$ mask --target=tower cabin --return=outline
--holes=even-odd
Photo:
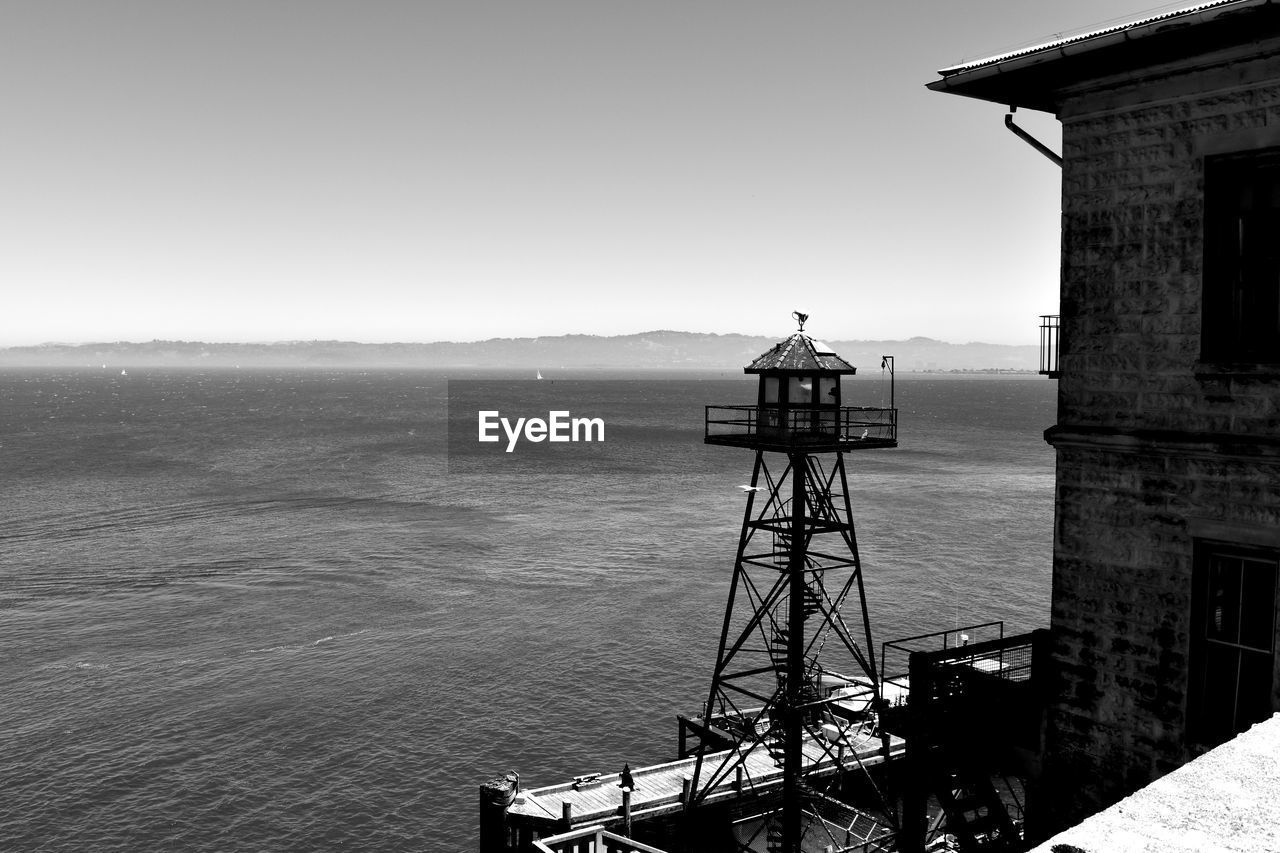
[[[743,372],[759,376],[756,405],[706,406],[705,443],[778,452],[826,452],[897,446],[896,409],[842,405],[842,377],[856,375],[856,368],[833,351],[831,347],[798,331],[755,359]],[[881,362],[888,368],[893,359],[887,356]]]
[[[1280,112],[1280,5],[1262,0],[1216,0],[944,70],[928,88],[1008,106],[1005,125],[1026,138],[1012,117],[1014,108],[1051,112],[1062,124],[1062,156],[1038,146],[1062,167],[1060,324],[1052,341],[1058,357],[1044,372],[1058,377],[1057,422],[1045,432],[1057,458],[1051,625],[1051,687],[1046,690],[1041,778],[1027,809],[1041,838],[1076,823],[1159,779],[1171,824],[1148,848],[1139,841],[1159,828],[1130,823],[1088,843],[1069,835],[1072,850],[1274,849],[1275,835],[1247,804],[1275,798],[1266,788],[1220,797],[1198,758],[1254,726],[1275,728],[1280,707],[1280,619]],[[1258,828],[1254,839],[1206,835],[1216,824]],[[1238,775],[1274,787],[1274,759]]]

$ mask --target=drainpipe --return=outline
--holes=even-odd
[[[1013,115],[1017,108],[1010,105],[1009,113],[1005,115],[1004,120],[1005,126],[1012,132],[1060,167],[1064,164],[1062,157],[1054,152],[1022,128],[1016,125],[1013,120]]]

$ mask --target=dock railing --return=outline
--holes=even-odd
[[[806,829],[802,850],[823,850],[832,853],[893,853],[895,837],[892,827],[878,820],[846,803],[818,791],[807,788],[804,792],[805,802],[802,812]],[[736,835],[759,838],[759,826],[778,819],[778,808],[735,818],[732,823]],[[743,844],[741,850],[753,850],[758,848]]]
[[[667,853],[661,849],[644,844],[606,830],[603,825],[594,825],[580,828],[554,836],[535,840],[533,844],[534,849],[543,853]]]

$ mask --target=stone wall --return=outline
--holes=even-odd
[[[1058,490],[1052,606],[1057,682],[1046,722],[1046,763],[1058,825],[1065,825],[1110,803],[1183,764],[1199,751],[1187,739],[1186,725],[1194,540],[1200,538],[1269,545],[1268,531],[1280,531],[1280,461],[1185,452],[1182,446],[1063,440],[1058,445]],[[1280,687],[1280,670],[1272,683]]]
[[[1199,366],[1203,237],[1203,156],[1280,144],[1280,59],[1232,64],[1228,70],[1170,79],[1162,87],[1147,80],[1081,96],[1063,110],[1062,373],[1059,420],[1061,424],[1272,435],[1280,431],[1280,400],[1276,393],[1276,376],[1209,375],[1212,366]],[[1241,85],[1240,77],[1272,81],[1263,84]]]

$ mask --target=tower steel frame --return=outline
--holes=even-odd
[[[846,755],[821,737],[822,713],[833,709],[837,699],[825,696],[823,677],[857,686],[865,721],[874,727],[874,712],[882,706],[881,693],[843,451],[835,451],[835,461],[824,466],[822,457],[832,454],[793,450],[784,454],[785,468],[775,477],[765,450],[757,449],[709,693],[703,709],[703,723],[733,734],[735,745],[717,763],[709,758],[713,750],[704,736],[697,749],[688,808],[694,808],[733,773],[746,787],[754,784],[747,770],[746,756],[763,744],[783,772],[781,825],[770,827],[769,850],[799,851],[807,784],[804,749],[806,734],[823,748],[837,765],[836,778],[860,764],[856,754]],[[824,665],[839,653],[844,655],[840,670]],[[854,599],[849,620],[843,611],[850,598]]]

